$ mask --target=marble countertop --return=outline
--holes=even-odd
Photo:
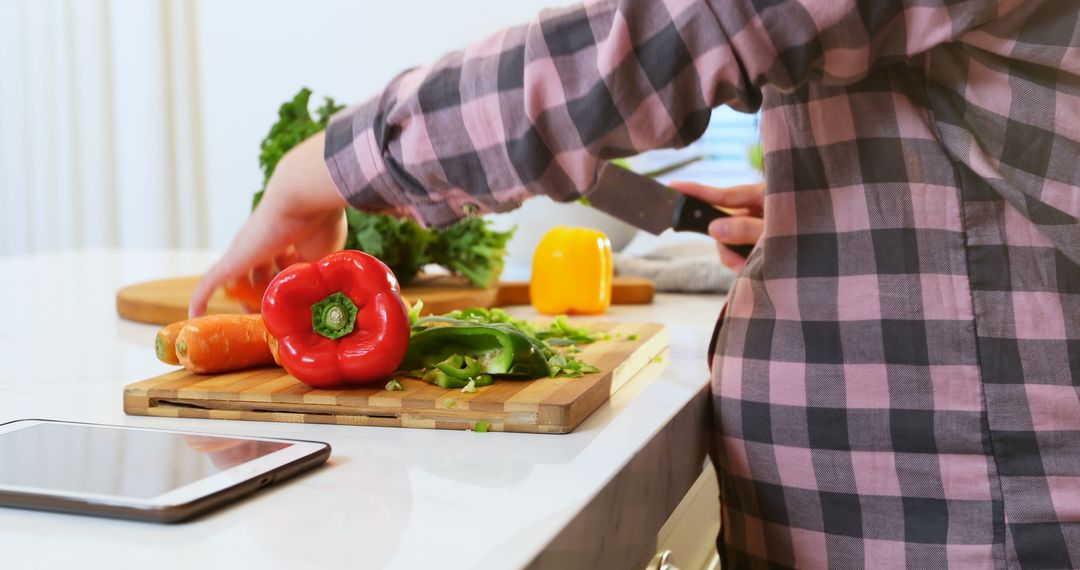
[[[146,280],[201,273],[214,258],[211,252],[93,250],[0,258],[0,423],[27,417],[327,441],[334,451],[327,466],[189,523],[171,526],[0,508],[0,552],[11,567],[157,567],[366,568],[568,568],[633,567],[651,558],[656,532],[701,471],[707,420],[705,352],[712,327],[722,303],[722,296],[659,295],[652,306],[613,306],[608,319],[669,323],[672,343],[667,367],[657,375],[635,378],[568,436],[174,419],[126,416],[122,409],[122,386],[170,370],[152,356],[155,327],[123,321],[115,315],[114,295],[120,286]],[[528,306],[511,309],[520,317],[534,314]]]

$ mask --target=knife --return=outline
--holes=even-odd
[[[638,228],[657,235],[669,228],[678,231],[689,231],[707,235],[710,221],[731,215],[703,201],[675,191],[651,178],[639,174],[609,162],[603,169],[596,185],[584,196],[591,206]],[[754,245],[724,245],[746,258]]]

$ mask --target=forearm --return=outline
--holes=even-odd
[[[557,200],[573,199],[592,186],[602,161],[660,147],[680,147],[703,133],[713,107],[726,104],[748,112],[757,109],[764,86],[793,91],[810,81],[844,84],[860,80],[878,66],[912,56],[994,17],[1007,6],[988,0],[971,0],[960,4],[938,0],[861,0],[786,0],[763,7],[748,0],[602,0],[574,8],[545,12],[530,24],[504,31],[428,66],[402,74],[381,95],[336,117],[327,132],[326,160],[336,185],[351,204],[367,210],[403,212],[432,225],[445,225],[473,211],[505,211],[532,195],[545,194]],[[919,23],[927,39],[909,38],[907,28]]]
[[[325,146],[325,132],[319,132],[302,142],[282,157],[279,171],[275,171],[274,186],[281,186],[303,188],[302,192],[283,193],[289,198],[279,203],[275,201],[270,202],[287,209],[289,213],[301,215],[313,212],[319,213],[346,206],[346,201],[337,188],[322,157]]]
[[[464,216],[470,205],[481,211],[505,211],[536,193],[568,201],[591,187],[602,160],[665,146],[683,146],[698,137],[707,125],[710,107],[729,101],[750,110],[757,104],[755,95],[734,89],[706,90],[694,60],[708,55],[722,32],[707,3],[689,2],[673,17],[661,1],[602,1],[571,9],[545,12],[533,23],[501,32],[429,66],[402,74],[379,96],[336,117],[328,130],[326,158],[335,182],[351,203],[367,210],[403,210],[428,223],[441,226]],[[738,71],[730,68],[728,81],[738,82]]]

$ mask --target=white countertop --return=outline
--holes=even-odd
[[[27,417],[327,441],[334,451],[328,465],[189,523],[171,526],[0,508],[0,565],[11,568],[116,567],[154,566],[158,567],[365,568],[507,568],[564,565],[548,551],[608,495],[619,495],[603,518],[615,520],[636,501],[654,501],[647,492],[630,495],[613,490],[614,482],[645,478],[634,485],[655,486],[656,470],[636,468],[646,448],[700,461],[693,438],[674,437],[669,428],[677,422],[703,433],[698,417],[676,422],[690,408],[700,408],[707,377],[704,351],[723,297],[659,295],[654,306],[613,306],[608,319],[669,323],[672,342],[668,366],[658,378],[635,378],[570,435],[542,435],[158,418],[126,416],[121,408],[123,386],[171,369],[155,359],[152,348],[156,327],[123,321],[115,315],[115,291],[128,283],[202,272],[214,257],[206,252],[102,250],[0,258],[0,423]],[[618,524],[621,540],[632,545],[655,535],[654,516],[637,524]],[[531,316],[531,307],[516,307],[514,314]]]

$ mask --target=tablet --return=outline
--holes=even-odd
[[[29,508],[165,522],[183,521],[270,484],[325,463],[331,451],[327,443],[283,439],[259,438],[45,420],[20,420],[0,425],[0,506]]]

